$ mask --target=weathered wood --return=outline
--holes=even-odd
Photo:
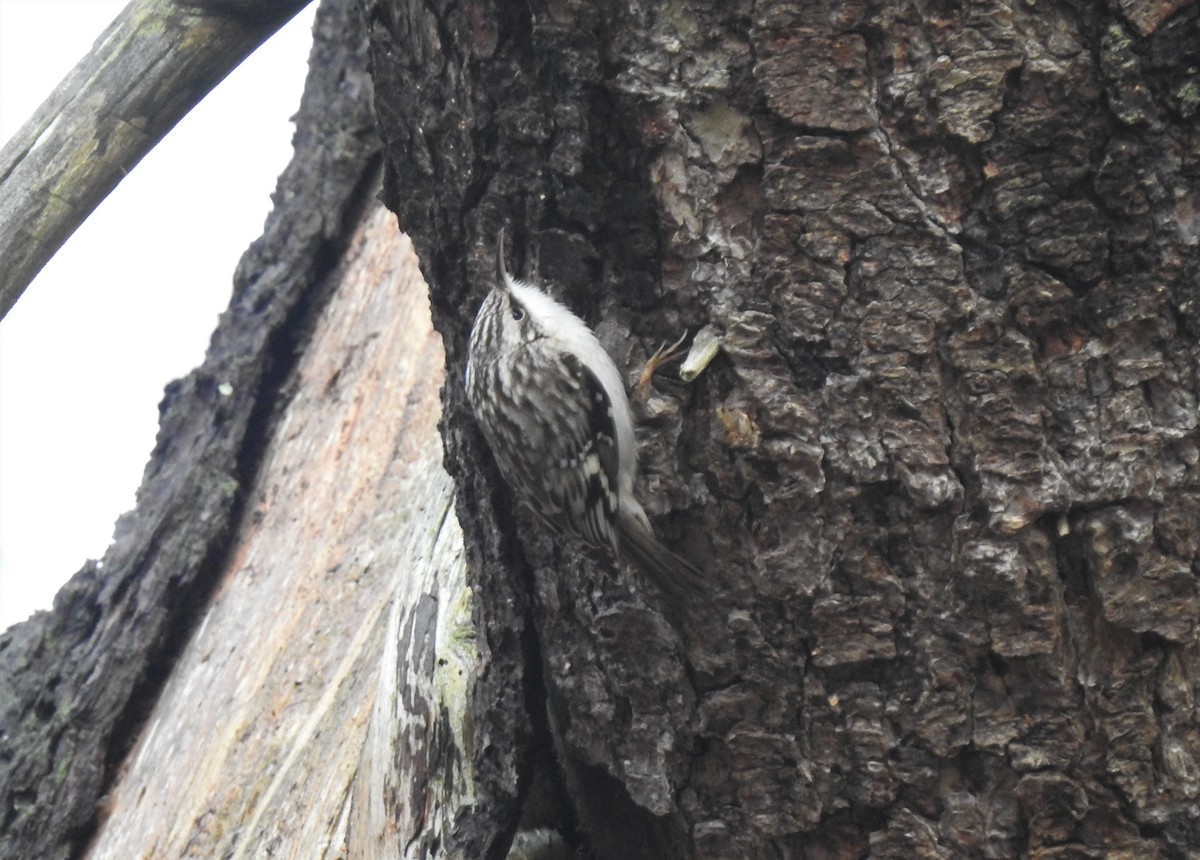
[[[33,278],[71,234],[133,167],[185,114],[249,54],[307,4],[308,0],[276,0],[251,3],[132,0],[65,79],[0,152],[0,318],[6,314]],[[215,163],[203,169],[220,170]]]
[[[406,485],[404,457],[381,457],[398,410],[389,345],[367,336],[387,300],[351,277],[323,281],[340,313],[304,272],[340,263],[372,150],[357,18],[335,3],[318,16],[318,65],[298,130],[301,147],[267,241],[248,257],[207,367],[173,392],[139,508],[99,576],[73,582],[53,615],[0,639],[6,686],[0,689],[0,796],[8,855],[66,857],[88,834],[96,795],[126,751],[170,666],[180,666],[116,788],[96,852],[154,852],[150,832],[184,853],[270,853],[299,855],[502,857],[525,796],[572,801],[525,809],[525,821],[607,858],[740,857],[1185,857],[1200,843],[1200,595],[1200,395],[1194,72],[1200,6],[1174,3],[1068,7],[867,3],[520,5],[377,0],[369,5],[378,113],[391,164],[384,191],[420,250],[448,360],[442,428],[455,503],[427,453],[416,502],[463,525],[465,572],[451,523],[436,532],[363,487]],[[666,541],[710,571],[717,597],[682,614],[682,637],[662,618],[660,596],[550,537],[502,487],[466,410],[460,382],[468,327],[491,274],[496,228],[506,220],[516,241],[514,269],[540,275],[592,321],[629,377],[658,344],[706,323],[721,335],[721,350],[687,387],[660,373],[638,399],[644,459],[641,491]],[[438,589],[399,576],[426,547],[440,576]],[[156,792],[170,792],[180,831],[155,814]],[[300,497],[271,496],[297,475],[312,476]],[[345,587],[347,569],[379,589]]]
[[[438,847],[450,842],[463,817],[494,823],[498,816],[479,807],[472,753],[484,732],[476,732],[473,696],[481,660],[474,635],[472,591],[467,587],[462,535],[453,506],[453,485],[441,465],[441,439],[432,423],[425,429],[408,422],[413,430],[428,430],[424,435],[425,467],[396,498],[397,512],[411,512],[414,520],[429,523],[407,540],[383,641],[371,722],[354,777],[345,857],[422,859],[440,855]],[[507,770],[514,788],[519,774],[514,761]]]
[[[1200,8],[1187,2],[1073,5],[790,2],[631,4],[371,1],[372,42],[381,126],[391,166],[385,197],[418,247],[453,381],[461,373],[471,318],[490,281],[496,229],[506,222],[526,265],[591,321],[631,379],[656,346],[708,323],[722,334],[722,351],[689,387],[660,378],[643,408],[644,496],[668,542],[709,569],[720,597],[695,611],[691,641],[679,642],[654,610],[658,598],[566,550],[509,500],[471,423],[460,386],[447,386],[444,435],[466,537],[492,582],[533,580],[538,643],[583,839],[603,856],[854,857],[1184,856],[1200,842],[1200,593],[1200,366],[1200,254],[1195,217],[1200,158],[1195,80]],[[619,845],[621,826],[662,839],[668,851]],[[482,638],[498,597],[480,588]]]
[[[296,347],[329,293],[328,271],[338,260],[364,208],[363,198],[378,167],[364,34],[353,0],[328,0],[316,17],[314,63],[298,118],[295,159],[281,178],[277,206],[268,219],[265,235],[244,256],[235,279],[233,300],[213,338],[204,364],[185,379],[170,385],[163,402],[160,432],[133,511],[120,519],[113,544],[101,562],[88,564],[58,594],[53,611],[39,614],[0,637],[0,857],[57,860],[77,855],[94,830],[102,794],[132,743],[227,563],[227,554],[270,434],[271,418],[296,360]]]
[[[177,663],[106,804],[106,820],[87,856],[94,859],[139,857],[150,847],[161,857],[401,857],[422,829],[434,834],[472,799],[470,770],[458,751],[475,662],[470,636],[453,635],[470,621],[461,540],[437,430],[444,359],[429,319],[427,293],[408,240],[399,233],[392,214],[380,206],[364,223],[331,278],[334,296],[316,321],[289,386],[293,393],[271,434],[210,605]],[[366,814],[350,836],[351,798]],[[399,768],[399,781],[366,777]],[[378,743],[364,749],[369,724]],[[456,777],[445,782],[438,778],[444,767]],[[393,851],[377,847],[391,838]]]

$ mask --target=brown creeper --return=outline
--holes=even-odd
[[[477,421],[505,478],[533,509],[562,533],[578,536],[589,546],[627,555],[668,597],[680,598],[705,592],[704,579],[698,570],[657,541],[645,513],[633,492],[637,452],[629,403],[617,368],[593,333],[579,317],[532,284],[510,277],[503,262],[503,230],[498,240],[496,281],[481,307],[471,331],[465,388]]]

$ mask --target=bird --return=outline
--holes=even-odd
[[[561,534],[576,537],[589,547],[627,558],[668,598],[677,601],[696,599],[708,592],[705,576],[692,564],[659,542],[633,488],[637,470],[637,444],[629,402],[616,365],[584,321],[536,284],[510,276],[504,261],[504,230],[497,239],[495,281],[478,311],[470,335],[464,387],[473,413],[504,479],[537,514]]]

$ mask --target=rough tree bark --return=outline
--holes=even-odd
[[[296,156],[282,178],[264,236],[247,251],[236,274],[233,298],[212,339],[205,363],[186,378],[169,385],[161,407],[160,432],[138,494],[137,508],[118,521],[112,545],[101,562],[89,562],[57,595],[53,609],[0,634],[0,857],[19,859],[79,857],[96,830],[119,765],[138,739],[165,681],[196,628],[236,548],[233,537],[255,511],[247,506],[247,490],[254,485],[273,429],[272,416],[288,398],[297,359],[335,283],[333,275],[377,184],[380,154],[371,107],[365,36],[355,4],[334,1],[317,17],[311,74],[297,119]],[[257,641],[257,629],[243,629],[242,650]]]
[[[491,671],[527,677],[513,630],[535,631],[550,711],[584,840],[611,857],[1186,857],[1200,847],[1198,394],[1198,8],[1189,2],[1086,4],[793,3],[371,2],[376,105],[391,167],[386,198],[417,245],[447,352],[445,442],[482,601],[480,637],[497,641]],[[630,380],[657,345],[707,325],[722,334],[722,352],[690,386],[663,379],[643,403],[644,497],[668,541],[709,570],[716,593],[678,638],[658,615],[658,597],[564,551],[509,500],[470,421],[459,384],[471,316],[489,282],[497,228],[507,222],[531,269],[596,326]],[[534,594],[529,614],[488,597],[516,577]],[[491,720],[511,721],[484,693],[476,700]]]
[[[326,0],[298,141],[267,235],[248,255],[205,366],[167,393],[161,437],[138,502],[102,565],[88,565],[47,614],[0,637],[0,852],[5,856],[194,856],[503,857],[520,817],[599,857],[1186,858],[1200,847],[1200,588],[1199,302],[1200,6],[1187,2],[1086,5],[871,3],[492,4],[368,0],[363,24],[347,0]],[[722,348],[690,384],[662,371],[635,394],[644,454],[640,494],[666,542],[710,572],[714,596],[674,618],[645,584],[556,540],[511,499],[468,415],[460,383],[469,324],[491,276],[499,226],[516,239],[509,267],[539,277],[594,324],[632,384],[655,347],[707,326]],[[367,37],[386,168],[383,196],[418,249],[445,358],[422,324],[394,231],[369,201],[378,149],[368,108]],[[438,467],[430,398],[444,364],[442,440],[452,484]]]

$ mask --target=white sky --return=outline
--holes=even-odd
[[[260,234],[277,176],[291,158],[292,123],[305,79],[314,2],[209,94],[131,173],[52,260],[0,324],[0,630],[51,604],[54,593],[87,559],[103,556],[117,516],[130,508],[157,430],[157,408],[165,384],[200,364],[218,314],[228,303],[234,266],[245,247]],[[124,7],[126,0],[0,0],[0,143],[7,141]]]

